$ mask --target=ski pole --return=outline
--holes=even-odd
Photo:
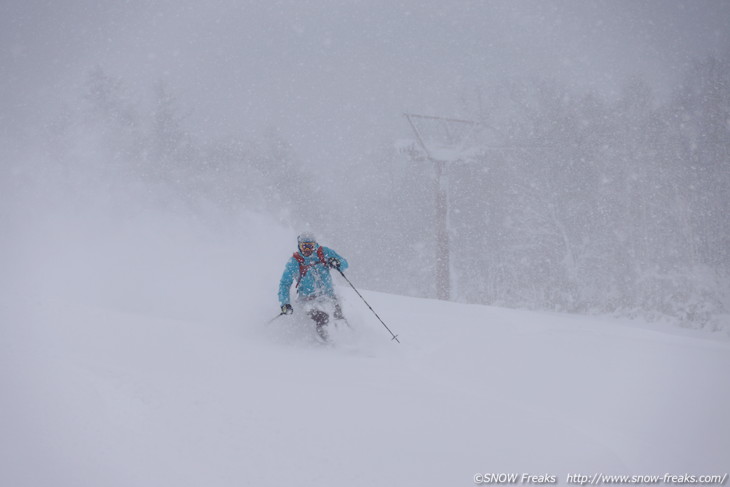
[[[373,309],[360,293],[345,275],[341,269],[337,268],[338,271],[347,282],[373,313],[376,317],[392,336],[391,340],[395,340],[396,342],[400,343],[397,337],[388,327]]]
[[[267,325],[270,324],[277,319],[282,316],[286,314],[282,312],[270,320],[266,323]]]

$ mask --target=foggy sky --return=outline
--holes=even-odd
[[[730,2],[706,0],[600,1],[478,1],[410,0],[328,1],[285,0],[273,1],[79,1],[2,0],[0,7],[0,130],[3,135],[14,136],[63,104],[77,101],[86,74],[97,65],[142,93],[159,80],[166,80],[189,112],[188,129],[208,135],[248,134],[272,125],[280,128],[304,161],[330,163],[356,158],[379,141],[410,134],[401,116],[404,111],[455,116],[455,99],[481,85],[519,77],[544,77],[567,81],[578,91],[597,90],[609,96],[630,76],[641,76],[665,96],[691,60],[730,48]]]

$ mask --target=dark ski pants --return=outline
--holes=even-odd
[[[335,298],[319,296],[315,297],[308,297],[298,296],[300,301],[312,307],[306,313],[315,323],[318,334],[326,339],[326,327],[329,322],[330,317],[328,312],[323,309],[330,309],[334,308],[333,313],[333,317],[338,320],[344,318],[340,305]]]

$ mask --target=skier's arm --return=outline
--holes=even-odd
[[[295,276],[298,271],[298,264],[295,259],[291,258],[287,263],[284,271],[280,280],[278,297],[280,305],[290,304],[290,289]]]
[[[330,258],[336,258],[340,263],[339,268],[342,272],[348,268],[348,263],[346,259],[345,259],[335,251],[329,248],[325,248],[325,257],[328,262]]]

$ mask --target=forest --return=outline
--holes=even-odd
[[[447,115],[476,122],[464,137],[451,138],[467,149],[447,162],[441,183],[447,196],[451,299],[460,302],[579,313],[610,313],[673,321],[689,327],[717,327],[730,304],[730,57],[697,59],[668,99],[658,100],[648,84],[637,78],[627,80],[615,98],[589,91],[579,92],[555,80],[532,77],[479,86],[454,95],[458,102]],[[352,272],[367,289],[423,297],[436,297],[435,265],[440,257],[436,240],[436,176],[433,162],[397,142],[414,136],[401,112],[393,111],[393,118],[402,118],[402,130],[364,153],[343,155],[338,166],[308,164],[299,159],[298,150],[276,126],[263,127],[256,135],[203,134],[187,116],[196,106],[176,94],[175,86],[162,80],[140,92],[130,87],[122,75],[91,67],[84,83],[62,108],[37,129],[39,158],[14,175],[44,174],[64,187],[83,193],[89,180],[127,198],[143,197],[157,205],[220,229],[233,224],[241,211],[258,211],[295,230],[311,229],[353,261]]]

